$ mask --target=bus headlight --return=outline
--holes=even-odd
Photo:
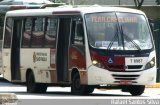
[[[105,69],[104,65],[96,60],[93,60],[92,63],[94,66]]]
[[[151,61],[150,61],[146,64],[145,69],[147,69],[151,68],[155,66],[155,57],[153,57]]]

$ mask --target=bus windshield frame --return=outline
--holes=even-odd
[[[85,14],[86,28],[88,36],[89,45],[93,48],[99,49],[114,50],[130,51],[141,50],[149,50],[154,48],[154,46],[152,38],[152,34],[145,16],[141,14],[132,13],[124,12],[100,12],[96,13],[91,13]]]

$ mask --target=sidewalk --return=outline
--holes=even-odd
[[[18,99],[16,95],[17,94],[11,93],[0,93],[0,105],[11,105],[9,104],[13,105],[17,105]]]

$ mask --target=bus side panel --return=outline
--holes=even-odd
[[[69,52],[69,68],[70,70],[74,68],[77,68],[79,71],[82,85],[83,84],[87,84],[88,83],[87,80],[88,82],[87,78],[86,63],[85,55],[84,50],[85,49],[80,46],[73,46],[75,47],[70,47]],[[70,78],[71,76],[71,71],[70,73]]]
[[[9,81],[11,81],[11,63],[10,65],[11,61],[9,60],[11,60],[10,56],[11,58],[11,50],[7,48],[5,49],[3,49],[3,68],[4,74],[3,72],[3,77]]]
[[[3,35],[4,35],[3,42],[2,58],[3,64],[2,62],[3,66],[3,68],[2,66],[3,70],[3,77],[9,81],[11,81],[11,47],[10,49],[11,45],[12,31],[13,27],[12,29],[13,22],[11,18],[6,18],[4,23],[5,25],[4,29],[3,32],[4,30]]]
[[[57,77],[56,64],[56,49],[51,49],[50,52],[50,67],[51,81],[52,83],[56,83],[57,81]]]
[[[35,48],[37,49],[21,49],[21,56],[20,60],[21,64],[21,75],[22,81],[24,81],[25,83],[26,77],[26,72],[29,68],[30,69],[33,71],[36,81],[36,82],[43,83],[51,83],[51,76],[50,72],[51,73],[49,69],[50,67],[50,49],[39,49]]]

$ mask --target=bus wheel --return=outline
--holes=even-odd
[[[86,88],[86,92],[84,92],[88,94],[93,92],[94,91],[94,87],[89,86],[87,87]]]
[[[40,83],[42,84],[37,84],[37,88],[38,87],[36,91],[40,93],[45,93],[47,89],[48,86],[46,84]]]
[[[32,93],[42,93],[46,92],[47,88],[47,85],[45,84],[39,84],[41,83],[37,84],[35,81],[35,78],[33,72],[31,72],[28,74],[27,81],[27,92]]]
[[[37,87],[35,82],[35,78],[33,72],[30,72],[27,77],[27,92],[31,93],[35,93],[36,91],[36,87]]]
[[[134,86],[129,86],[129,92],[130,92],[132,96],[138,96],[144,93],[145,87],[144,85],[132,85]]]
[[[87,93],[86,90],[86,86],[85,85],[81,85],[80,81],[80,77],[78,73],[76,73],[73,77],[71,87],[71,93],[77,95],[82,95]]]

